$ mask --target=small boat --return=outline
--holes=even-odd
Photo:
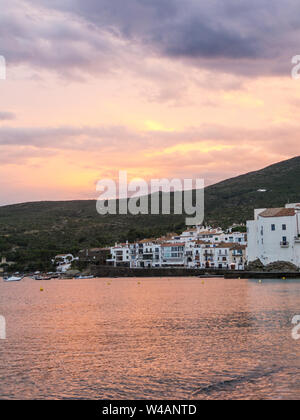
[[[86,276],[82,275],[76,278],[79,279],[92,279],[95,277],[93,275],[87,276],[89,275]]]
[[[52,279],[52,277],[45,277],[41,276],[37,276],[33,278],[35,279],[33,280],[40,281],[48,281]]]
[[[7,282],[18,282],[22,280],[23,278],[24,277],[10,276],[12,277],[8,277],[4,278],[4,281]]]

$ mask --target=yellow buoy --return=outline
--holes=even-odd
[[[259,283],[262,283],[262,280],[259,280]]]
[[[281,278],[284,280],[286,280],[286,277]]]
[[[202,285],[206,284],[204,283],[206,282],[202,281]]]
[[[43,292],[45,290],[42,288],[40,288],[40,292]]]
[[[142,282],[138,282],[138,285],[142,284],[140,283]]]

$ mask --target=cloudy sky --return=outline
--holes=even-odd
[[[0,204],[40,200],[87,199],[96,197],[95,182],[103,178],[116,178],[118,170],[127,170],[130,178],[204,178],[208,184],[299,155],[299,131],[300,81],[291,77],[292,57],[300,54],[300,0],[259,0],[247,1],[225,0],[71,0],[0,0],[0,53],[7,61],[7,80],[0,80]]]

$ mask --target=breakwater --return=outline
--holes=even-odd
[[[300,279],[300,272],[252,272],[246,271],[236,272],[230,271],[232,272],[226,272],[224,275],[225,278],[230,279],[238,278],[243,279],[252,279],[250,278],[257,279]]]
[[[197,276],[206,274],[213,275],[224,275],[226,271],[220,270],[216,270],[212,271],[195,269],[179,268],[131,268],[123,267],[101,266],[95,266],[90,268],[92,274],[97,277],[182,277]]]
[[[93,275],[100,278],[115,277],[183,277],[212,276],[223,276],[229,279],[239,278],[242,279],[255,278],[259,279],[286,278],[300,278],[300,272],[252,272],[248,271],[216,270],[198,269],[176,268],[133,268],[123,267],[101,266],[91,266],[90,270]]]

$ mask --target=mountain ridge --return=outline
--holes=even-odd
[[[9,260],[17,262],[20,269],[24,267],[33,269],[46,267],[53,256],[63,252],[76,252],[80,249],[87,247],[110,246],[116,241],[135,240],[147,237],[158,237],[169,232],[179,232],[185,229],[185,215],[111,215],[101,216],[96,213],[96,200],[72,200],[68,201],[46,201],[15,204],[0,207],[0,256],[5,255]],[[270,165],[265,168],[225,180],[205,188],[205,223],[217,226],[227,227],[233,223],[241,223],[253,218],[253,208],[278,207],[283,206],[288,202],[300,202],[300,155],[291,159]]]

